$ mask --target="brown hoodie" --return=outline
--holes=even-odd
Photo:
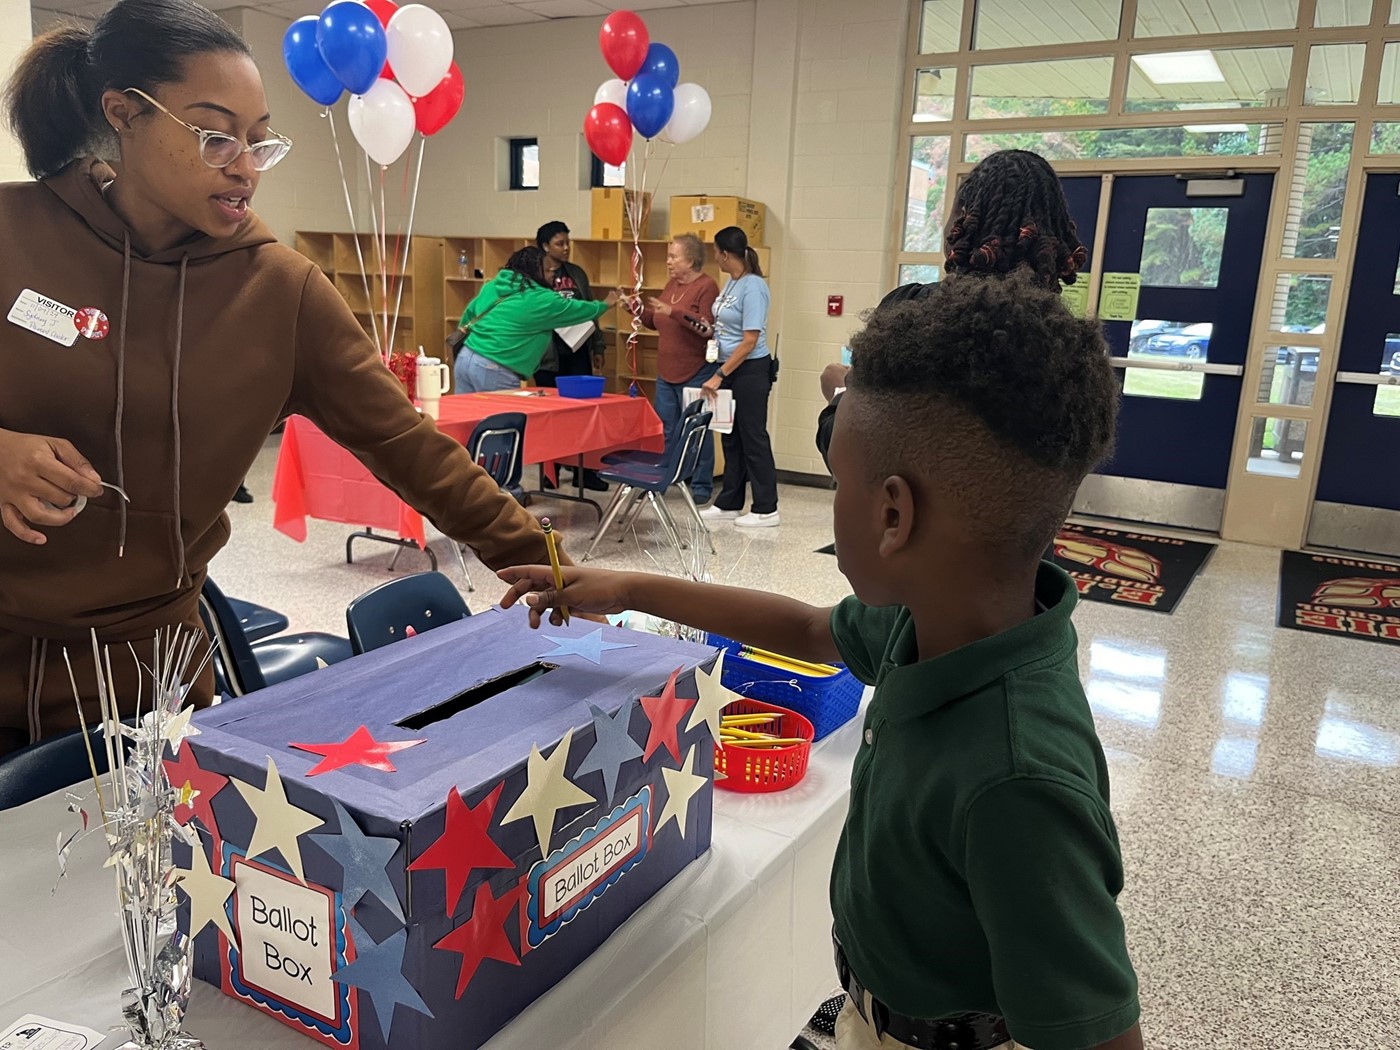
[[[37,639],[82,640],[93,627],[106,642],[150,637],[159,627],[193,621],[205,567],[230,536],[225,508],[278,419],[301,412],[363,461],[374,474],[449,536],[470,545],[490,567],[548,560],[542,533],[535,519],[496,486],[460,446],[417,412],[330,281],[310,261],[282,245],[251,212],[236,235],[223,241],[200,235],[173,249],[144,257],[133,248],[123,222],[106,203],[101,187],[114,173],[98,161],[80,161],[42,183],[0,185],[0,299],[6,312],[26,288],[77,310],[94,306],[110,318],[110,334],[63,347],[9,321],[0,322],[0,429],[69,439],[103,477],[127,490],[130,507],[109,491],[36,548],[0,528],[0,630]]]

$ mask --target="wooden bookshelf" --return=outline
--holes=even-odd
[[[443,349],[438,319],[444,317],[444,293],[442,237],[414,236],[404,257],[401,244],[396,254],[393,239],[389,243],[389,253],[396,256],[387,268],[381,269],[379,248],[373,234],[354,235],[340,232],[297,232],[295,248],[325,272],[367,331],[371,333],[371,316],[382,317],[386,307],[391,319],[398,303],[398,322],[393,334],[394,349],[414,353],[420,345],[431,356]]]

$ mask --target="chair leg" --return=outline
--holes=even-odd
[[[404,548],[401,546],[396,549],[394,554],[388,567],[388,572],[393,573]]]
[[[701,516],[687,485],[683,483],[677,486],[682,495],[685,504],[690,514],[705,537],[711,554],[717,554],[712,535],[707,524]]]
[[[469,594],[475,592],[474,585],[468,569],[463,545],[451,540],[453,549],[463,573]]]
[[[626,531],[634,526],[637,519],[646,503],[646,494],[640,490],[636,492],[634,500],[624,513],[619,533],[618,542],[621,543],[625,541]]]
[[[684,547],[679,535],[671,521],[662,501],[652,492],[647,492],[647,498],[672,545],[678,553]]]
[[[587,561],[593,554],[602,537],[615,520],[623,506],[628,494],[632,491],[632,487],[627,485],[620,485],[599,525],[592,538],[591,544],[580,561]]]

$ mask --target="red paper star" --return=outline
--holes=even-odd
[[[365,726],[361,725],[345,741],[324,743],[290,743],[290,747],[323,756],[323,760],[311,769],[305,776],[313,776],[351,765],[362,765],[384,772],[397,772],[389,757],[392,753],[424,743],[423,739],[404,741],[376,741]]]
[[[493,898],[489,884],[483,880],[477,887],[471,918],[434,944],[434,948],[455,952],[463,956],[455,996],[459,1000],[483,960],[489,958],[513,965],[520,966],[520,960],[506,933],[505,924],[519,905],[521,886],[517,884],[499,899]]]
[[[678,733],[679,723],[696,704],[698,700],[678,698],[675,692],[678,676],[683,668],[678,668],[670,676],[659,697],[640,697],[640,704],[651,723],[648,739],[643,754],[643,762],[648,761],[658,748],[664,745],[678,764],[680,760]]]
[[[217,827],[212,808],[213,797],[229,783],[228,778],[200,767],[190,744],[185,742],[176,758],[163,760],[163,764],[170,783],[178,790],[188,782],[196,793],[189,805],[177,805],[174,810],[174,816],[177,822],[184,826],[193,816],[199,818],[201,824],[212,834],[217,835]]]
[[[444,833],[409,865],[408,871],[440,869],[445,872],[448,915],[453,915],[471,871],[477,868],[514,868],[515,864],[490,837],[489,831],[495,809],[504,787],[503,781],[474,809],[468,807],[455,787],[449,791],[446,806],[446,821]]]

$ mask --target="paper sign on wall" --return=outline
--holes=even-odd
[[[1132,321],[1136,319],[1141,285],[1141,275],[1137,273],[1104,273],[1099,303],[1099,319],[1106,321]]]
[[[1066,307],[1074,317],[1081,318],[1087,317],[1088,299],[1088,274],[1081,273],[1076,284],[1072,285],[1062,285],[1061,290],[1061,297]]]

